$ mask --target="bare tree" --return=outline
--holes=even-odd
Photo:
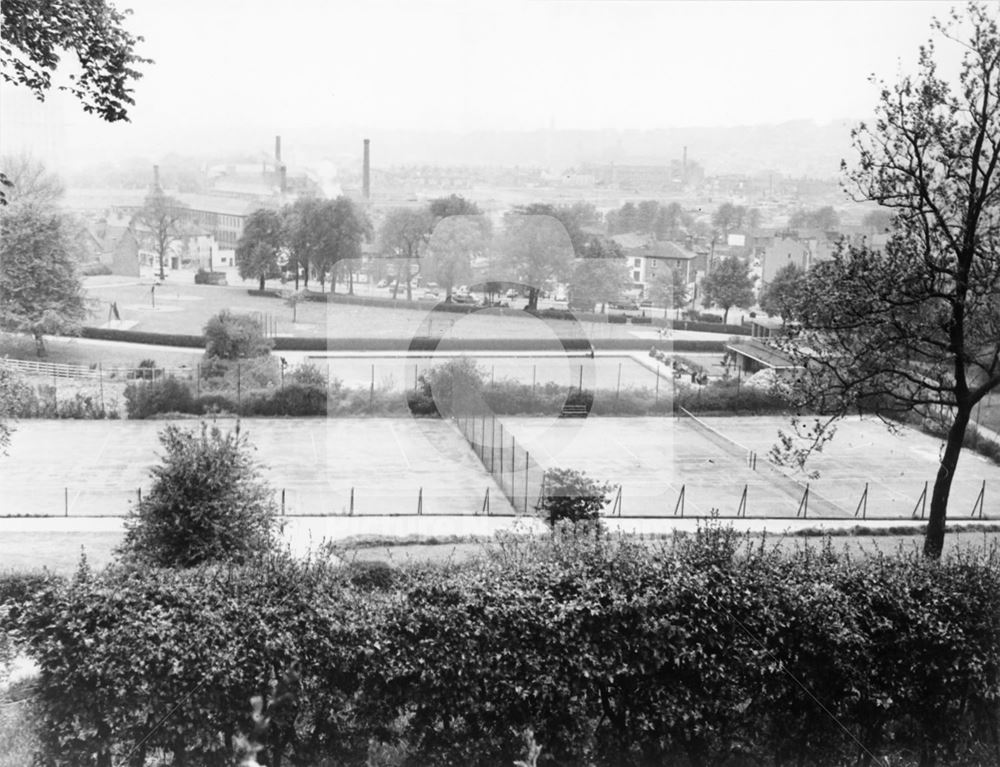
[[[157,254],[160,280],[165,278],[164,265],[167,253],[173,243],[182,237],[182,227],[188,216],[187,207],[178,200],[165,194],[158,187],[148,195],[142,208],[136,215],[134,220],[141,228],[140,235]]]

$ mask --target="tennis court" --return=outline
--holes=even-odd
[[[701,419],[704,427],[687,418],[589,418],[585,420],[503,418],[504,426],[543,467],[579,468],[595,478],[621,486],[621,513],[625,515],[674,515],[683,487],[685,515],[709,514],[714,509],[724,516],[743,512],[749,517],[797,515],[805,486],[809,485],[808,517],[852,517],[868,484],[867,516],[910,517],[924,488],[928,481],[927,507],[937,467],[938,441],[911,429],[896,436],[889,434],[880,423],[855,419],[844,422],[835,438],[809,468],[820,471],[819,480],[774,469],[765,458],[780,428],[788,429],[787,417],[718,417]],[[968,451],[961,458],[950,501],[952,518],[968,518],[986,480],[985,513],[989,515],[992,492],[1000,491],[1000,467]],[[756,469],[749,467],[746,453],[757,453]],[[746,507],[741,510],[744,487],[746,491]]]
[[[240,424],[256,448],[263,475],[283,495],[287,514],[349,514],[353,490],[354,514],[394,513],[471,514],[480,512],[488,488],[492,513],[510,513],[510,508],[494,482],[463,439],[448,422],[429,419],[243,419]],[[49,514],[58,516],[121,515],[151,483],[149,469],[159,463],[160,446],[157,435],[167,421],[75,421],[27,420],[19,422],[0,473],[0,513],[7,515]],[[219,420],[224,429],[233,427],[234,420]],[[197,420],[175,422],[197,427]]]

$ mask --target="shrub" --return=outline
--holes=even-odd
[[[427,392],[423,390],[410,390],[406,392],[406,400],[407,406],[411,414],[419,416],[438,416],[439,414],[434,398]]]
[[[225,272],[209,271],[199,268],[194,277],[194,284],[221,285],[227,285],[227,277]]]
[[[237,403],[234,398],[220,394],[202,394],[194,402],[193,413],[201,415],[226,414],[239,414],[239,408]]]
[[[191,413],[196,412],[194,399],[187,385],[170,375],[169,377],[153,381],[134,383],[129,383],[124,390],[127,416],[132,419],[143,419],[159,413]]]
[[[169,425],[158,435],[165,452],[162,464],[153,468],[153,487],[125,520],[125,538],[118,553],[128,559],[163,566],[189,567],[215,561],[242,561],[272,548],[276,544],[277,509],[271,488],[258,477],[258,468],[250,454],[253,449],[238,423],[234,432],[224,433],[217,427],[201,423],[200,433]]]
[[[269,355],[274,342],[264,336],[259,323],[249,316],[232,314],[228,310],[224,310],[209,320],[204,329],[206,356],[232,360]]]
[[[479,409],[476,405],[480,402],[484,383],[484,375],[473,359],[463,356],[435,366],[424,373],[419,379],[421,391],[426,397],[430,397],[435,404],[435,410],[445,416],[475,412]]]
[[[322,372],[316,365],[309,363],[302,363],[293,370],[289,377],[293,383],[305,386],[309,386],[326,389],[327,384],[327,375]]]
[[[609,499],[611,485],[594,480],[582,472],[570,469],[546,469],[543,481],[544,491],[539,503],[538,509],[551,527],[561,522],[579,523],[584,522],[590,523],[599,521],[600,514]]]
[[[98,262],[92,262],[81,265],[80,270],[80,274],[85,277],[87,276],[110,275],[112,274],[112,270],[109,265]]]
[[[328,398],[326,388],[296,384],[292,384],[264,395],[256,394],[244,402],[243,414],[262,416],[325,416],[328,411]]]

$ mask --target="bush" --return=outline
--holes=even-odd
[[[446,416],[476,412],[482,408],[477,406],[481,403],[484,380],[484,374],[473,360],[465,356],[452,359],[445,363],[436,365],[421,375],[419,380],[421,393],[435,402],[435,411]]]
[[[293,370],[289,377],[292,382],[300,385],[326,389],[327,384],[327,375],[322,372],[316,365],[309,363],[302,363]]]
[[[594,480],[582,472],[570,469],[561,469],[556,468],[546,470],[543,481],[544,491],[538,508],[549,525],[555,527],[559,522],[588,523],[597,522],[604,507],[608,500],[612,485]]]
[[[291,384],[265,395],[256,394],[244,402],[243,414],[258,416],[326,416],[328,411],[328,396],[325,386],[321,388],[296,384]]]
[[[98,262],[92,262],[81,265],[80,270],[80,274],[85,277],[89,276],[110,275],[112,274],[112,270],[109,265]]]
[[[204,329],[206,356],[230,360],[267,356],[273,346],[273,340],[264,337],[260,324],[250,316],[232,314],[228,310],[224,310],[209,320]]]
[[[207,271],[203,269],[199,269],[194,276],[194,284],[221,285],[227,285],[227,277],[225,272]]]
[[[258,477],[258,468],[250,454],[253,449],[238,423],[234,432],[224,433],[217,427],[201,423],[200,433],[169,425],[158,435],[164,450],[163,463],[152,469],[154,480],[152,489],[130,513],[125,522],[125,537],[118,554],[127,559],[159,566],[188,567],[219,561],[242,562],[257,554],[266,552],[276,544],[277,508],[271,488]]]
[[[169,377],[153,381],[134,383],[129,383],[124,390],[127,416],[132,419],[143,419],[159,413],[196,413],[195,401],[187,385],[170,375]]]

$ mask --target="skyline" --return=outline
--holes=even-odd
[[[281,134],[290,153],[330,137],[332,155],[366,135],[550,130],[624,132],[815,121],[820,125],[869,117],[878,93],[866,78],[873,73],[891,83],[900,71],[912,71],[920,44],[929,37],[931,16],[943,17],[953,3],[909,0],[905,2],[598,2],[391,2],[325,4],[308,0],[290,3],[277,12],[262,0],[158,3],[153,0],[132,0],[115,4],[134,9],[127,26],[145,39],[138,52],[155,60],[136,84],[130,123],[107,124],[84,112],[64,93],[51,93],[43,105],[22,90],[3,87],[0,152],[28,151],[62,167],[78,167],[124,155],[156,159],[172,152],[195,154],[254,150]],[[378,159],[391,163],[393,148],[380,145]]]

